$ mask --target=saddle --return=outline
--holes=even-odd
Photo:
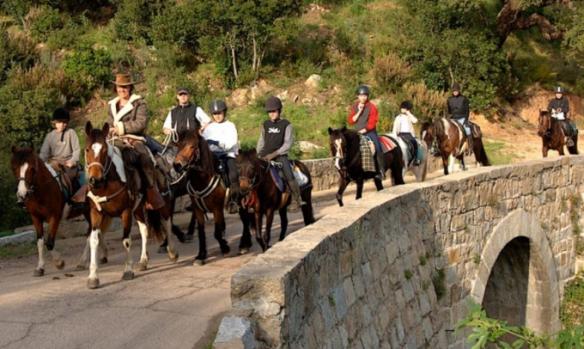
[[[274,183],[279,191],[283,193],[286,192],[285,177],[282,171],[282,165],[274,162],[270,162],[269,169],[270,175]],[[294,165],[295,166],[291,166],[294,177],[301,191],[308,186],[309,182],[308,178],[300,169],[300,168]]]
[[[80,166],[70,168],[61,163],[55,161],[51,161],[47,165],[47,167],[57,181],[64,197],[68,202],[75,192],[80,188],[83,183],[81,183],[81,178],[82,170]]]

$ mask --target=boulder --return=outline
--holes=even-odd
[[[320,86],[322,81],[322,77],[320,75],[316,74],[312,74],[304,83],[306,87],[313,89],[318,89]]]

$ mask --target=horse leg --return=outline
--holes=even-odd
[[[187,233],[185,236],[185,242],[193,241],[194,237],[194,233],[197,223],[196,215],[193,208],[193,213],[192,211],[191,217],[188,228]],[[194,203],[193,201],[192,205],[194,208]]]
[[[449,162],[450,154],[442,154],[443,169],[444,175],[448,175],[449,173]]]
[[[250,216],[246,209],[239,208],[239,215],[242,222],[243,228],[242,237],[241,235],[239,246],[239,254],[242,255],[248,253],[252,245],[251,235],[250,231],[250,227],[251,221]]]
[[[195,256],[194,264],[199,265],[203,265],[207,257],[206,241],[205,230],[205,221],[204,212],[193,206],[193,210],[195,213],[196,219],[198,224],[197,228],[199,243],[199,251],[196,257]]]
[[[44,252],[44,231],[43,224],[40,218],[34,215],[31,215],[32,220],[36,231],[37,242],[38,258],[38,263],[36,268],[33,273],[33,276],[44,276],[44,267],[45,263]]]
[[[97,249],[99,244],[100,236],[100,229],[102,218],[101,214],[92,210],[91,215],[91,227],[92,229],[88,239],[89,240],[90,254],[89,275],[87,283],[88,288],[93,289],[99,287],[99,279],[97,275],[97,269],[98,265],[97,260]]]
[[[548,146],[544,143],[546,142],[544,140],[542,147],[542,154],[543,158],[547,158],[549,150]]]
[[[133,262],[131,254],[131,238],[130,234],[131,230],[131,211],[128,207],[128,209],[124,210],[121,216],[122,220],[123,228],[123,236],[122,245],[126,252],[126,257],[124,271],[122,277],[123,280],[130,280],[134,278],[133,266]],[[135,213],[135,217],[138,222],[139,229],[141,227],[141,223],[145,225],[145,218],[143,212],[143,207],[142,203],[138,208],[138,212]],[[141,235],[143,234],[141,228],[140,230]]]
[[[262,249],[263,253],[267,250],[267,246],[262,238],[262,219],[263,213],[259,210],[254,210],[255,226],[255,236]]]
[[[228,243],[225,239],[225,234],[226,226],[224,216],[223,205],[221,204],[215,211],[213,214],[214,215],[215,227],[214,235],[215,239],[219,242],[220,248],[223,255],[229,254],[230,250]]]
[[[458,159],[460,160],[461,164],[462,170],[465,171],[467,170],[464,160],[464,155],[461,155]]]
[[[578,142],[577,136],[571,137],[574,144],[572,147],[568,147],[568,149],[569,153],[575,155],[579,154],[577,146],[577,140]]]
[[[137,219],[138,226],[141,237],[141,252],[140,259],[138,263],[138,270],[143,271],[147,270],[148,263],[149,259],[147,248],[147,244],[149,232],[149,230],[145,222],[141,221],[142,220]]]
[[[109,217],[103,217],[102,223],[100,229],[100,238],[99,249],[100,247],[102,253],[102,257],[100,259],[100,264],[107,264],[108,262],[108,254],[107,245],[105,239],[105,233],[109,230],[111,223],[111,218]]]
[[[301,208],[303,216],[303,218],[305,226],[311,224],[315,222],[314,214],[312,204],[312,199],[311,194],[312,190],[313,189],[309,188],[300,193],[302,198],[305,203]]]
[[[363,187],[363,179],[361,178],[357,180],[356,179],[356,184],[357,188],[356,193],[356,200],[360,199],[362,197]]]
[[[45,243],[46,248],[50,253],[54,264],[56,268],[60,270],[64,268],[65,263],[61,256],[59,252],[54,249],[55,239],[57,232],[60,220],[60,216],[58,216],[49,218],[48,222],[49,226],[49,232],[47,240]]]
[[[266,211],[266,227],[263,236],[263,240],[265,244],[266,248],[266,250],[270,248],[271,247],[270,243],[271,237],[271,229],[273,221],[274,215],[274,209],[269,207]]]
[[[448,169],[449,173],[453,173],[454,171],[455,159],[454,155],[450,154],[449,153],[448,160]]]
[[[83,252],[76,267],[76,270],[83,270],[86,268],[88,260],[89,252],[89,245],[90,243],[89,238],[90,238],[89,234],[87,234],[86,241]]]
[[[376,188],[377,191],[379,191],[383,190],[383,186],[381,178],[377,177],[374,177],[374,181]]]
[[[406,165],[401,161],[399,161],[400,157],[401,156],[396,156],[398,157],[394,157],[390,163],[390,166],[392,178],[392,185],[400,185],[405,184],[404,178],[405,168]]]
[[[173,226],[172,221],[170,217],[166,218],[163,217],[161,223],[161,228],[165,231],[166,239],[166,251],[170,261],[174,263],[178,260],[179,254],[174,247],[174,245],[171,240],[172,239],[171,235],[173,230]]]
[[[344,206],[343,201],[343,194],[345,190],[349,183],[349,182],[344,176],[340,175],[339,186],[339,188],[336,195],[336,198],[340,207]]]
[[[279,240],[280,241],[284,240],[285,236],[286,236],[288,224],[287,209],[285,206],[284,208],[280,209],[279,210],[281,229]]]

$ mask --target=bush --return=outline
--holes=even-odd
[[[47,40],[51,33],[64,27],[64,21],[59,11],[48,6],[39,6],[41,7],[31,8],[25,19],[29,23],[30,34],[38,41],[43,42]]]
[[[19,226],[30,224],[30,218],[26,211],[20,208],[16,204],[16,181],[10,167],[10,154],[9,146],[4,144],[0,144],[0,149],[7,149],[0,154],[0,231],[11,229],[13,229]]]
[[[62,65],[65,75],[69,83],[68,84],[67,96],[70,100],[74,101],[88,97],[93,89],[106,85],[111,77],[112,65],[112,58],[108,51],[101,49],[94,49],[90,47],[83,47],[74,51],[63,60]]]
[[[408,64],[397,55],[393,53],[390,53],[384,56],[376,58],[373,67],[373,72],[377,86],[382,91],[394,93],[401,89],[402,84],[411,76],[411,70]]]

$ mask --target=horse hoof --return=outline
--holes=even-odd
[[[82,271],[86,269],[85,265],[80,264],[78,265],[77,265],[75,269],[78,271]]]
[[[38,277],[40,277],[44,275],[44,269],[40,268],[42,269],[35,269],[33,273],[33,276]]]
[[[123,273],[122,280],[132,280],[134,277],[134,272],[132,271],[126,271]]]
[[[248,253],[249,253],[250,249],[248,248],[240,248],[239,251],[239,255],[244,255]]]
[[[193,265],[196,266],[203,266],[205,263],[205,261],[201,259],[198,259],[198,258],[194,260]]]
[[[87,283],[87,287],[90,289],[95,289],[99,287],[99,279],[95,278],[96,279],[88,279]]]
[[[102,264],[106,264],[108,263],[108,259],[107,257],[103,257],[100,259],[100,263]]]
[[[184,242],[190,242],[194,240],[194,234],[186,234],[184,237]]]
[[[59,261],[55,263],[55,267],[59,270],[62,270],[63,269],[65,265],[65,261],[63,260],[59,260]]]
[[[230,253],[230,251],[231,251],[229,246],[227,245],[223,245],[225,246],[221,246],[221,252],[224,256]]]
[[[177,252],[169,252],[168,256],[170,261],[173,263],[175,263],[177,262],[179,257],[179,253]]]
[[[138,263],[138,271],[146,271],[147,269],[147,262],[143,262],[145,263]]]

